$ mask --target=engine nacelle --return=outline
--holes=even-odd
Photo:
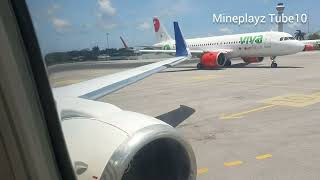
[[[258,63],[263,61],[264,57],[242,57],[242,60],[246,63]]]
[[[201,65],[206,68],[212,68],[223,67],[226,61],[226,57],[225,57],[224,53],[218,52],[207,52],[202,55],[200,59]]]
[[[315,50],[315,46],[311,44],[306,44],[304,50],[302,51],[311,51]]]
[[[64,134],[75,172],[79,180],[95,179],[106,180],[130,180],[134,179],[145,180],[162,180],[166,179],[181,180],[196,180],[196,162],[194,152],[188,142],[171,126],[155,118],[137,113],[123,110],[113,105],[107,103],[103,103],[81,99],[73,99],[63,98],[58,106]]]

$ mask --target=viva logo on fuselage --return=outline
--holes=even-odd
[[[259,35],[255,36],[244,36],[240,37],[240,43],[243,44],[255,44],[253,43],[259,44],[263,42],[263,35]]]
[[[167,44],[163,46],[162,49],[165,50],[170,50],[171,48],[169,44]]]

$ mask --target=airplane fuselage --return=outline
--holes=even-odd
[[[294,39],[290,34],[282,32],[258,32],[256,33],[252,33],[229,35],[219,36],[198,38],[186,39],[186,42],[190,50],[214,51],[229,50],[229,53],[227,53],[227,58],[246,57],[256,57],[279,56],[293,54],[303,51],[305,45],[299,41]],[[175,49],[174,41],[167,41],[153,45],[156,47],[164,49]]]

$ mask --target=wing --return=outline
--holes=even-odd
[[[177,51],[173,50],[175,49],[171,50],[155,49],[149,49],[151,50],[147,49],[149,50],[145,49],[141,49],[143,50],[139,50],[139,52],[144,53],[174,53]],[[200,54],[204,52],[203,50],[190,50],[191,55],[192,54],[196,54],[198,53]]]
[[[230,49],[215,49],[211,50],[189,50],[191,54],[195,55],[199,55],[207,52],[221,52],[226,54],[229,53],[230,53],[234,50]],[[151,50],[139,50],[139,52],[144,53],[175,53],[175,50],[166,50],[158,49],[155,49]]]
[[[106,95],[122,88],[145,78],[153,74],[175,65],[181,62],[190,58],[190,53],[188,50],[177,22],[174,22],[175,39],[177,46],[176,57],[171,58],[161,61],[129,70],[113,74],[78,83],[54,89],[53,91],[56,98],[71,97],[78,97],[87,99],[91,100],[95,100]]]

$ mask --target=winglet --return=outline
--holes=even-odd
[[[190,56],[190,52],[184,39],[179,26],[178,23],[179,22],[174,22],[175,41],[176,45],[176,54],[177,58],[179,56]]]

